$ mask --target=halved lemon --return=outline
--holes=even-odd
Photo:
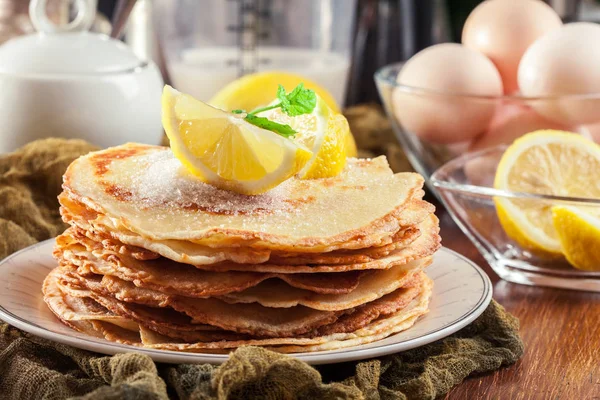
[[[302,82],[306,88],[314,90],[317,95],[321,98],[333,113],[340,114],[340,108],[333,97],[328,90],[303,76],[281,71],[268,71],[248,75],[235,80],[224,87],[209,101],[209,104],[227,111],[237,109],[241,109],[250,111],[270,103],[273,99],[273,94],[277,92],[278,86],[282,85],[288,92],[292,90]],[[357,157],[357,150],[355,141],[350,130],[344,128],[346,145],[346,156],[351,157]]]
[[[259,128],[247,122],[240,116],[220,110],[177,91],[169,86],[165,86],[162,97],[162,121],[174,154],[188,170],[204,181],[218,187],[244,194],[252,195],[262,193],[278,185],[300,171],[312,157],[313,153],[303,145],[283,137],[271,131]]]
[[[273,98],[273,94],[277,92],[279,85],[282,85],[288,93],[302,82],[306,88],[314,90],[327,104],[330,108],[336,112],[340,112],[339,107],[331,94],[324,88],[306,77],[286,72],[274,71],[267,71],[246,75],[228,84],[219,91],[208,103],[214,106],[225,110],[242,109],[250,111],[259,107],[269,104]]]
[[[525,135],[515,141],[505,152],[498,166],[494,184],[495,188],[519,192],[565,196],[600,198],[600,146],[578,134],[560,131],[544,130]],[[553,223],[552,210],[553,203],[535,199],[513,199],[496,197],[495,201],[499,219],[508,236],[525,248],[539,255],[547,257],[556,257],[562,255],[560,239]]]
[[[345,168],[347,149],[347,136],[349,132],[349,127],[346,118],[342,115],[331,110],[323,99],[317,95],[316,105],[312,113],[292,117],[286,114],[279,108],[262,112],[257,115],[280,123],[289,125],[297,132],[292,140],[308,148],[313,152],[313,156],[299,173],[301,179],[310,179],[330,177],[338,175]],[[277,103],[277,100],[270,104]]]
[[[600,271],[600,216],[597,209],[593,208],[586,209],[582,207],[562,206],[556,206],[552,208],[553,222],[564,254],[569,263],[576,268],[589,271]]]

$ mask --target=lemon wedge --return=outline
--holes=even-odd
[[[525,135],[515,141],[505,152],[498,166],[493,185],[498,189],[527,193],[594,198],[600,198],[600,159],[600,146],[578,134],[560,131],[544,130]],[[499,220],[507,234],[520,245],[538,255],[550,258],[560,257],[562,253],[561,241],[553,223],[552,208],[553,204],[536,199],[514,199],[495,197],[495,201]]]
[[[338,175],[343,169],[346,163],[346,136],[349,131],[348,123],[344,116],[331,110],[323,99],[317,95],[316,105],[312,113],[295,116],[290,116],[286,114],[279,108],[262,112],[257,115],[279,123],[288,125],[297,132],[292,140],[308,148],[313,152],[313,156],[299,173],[300,179],[310,179],[330,177]],[[279,102],[275,100],[271,104]]]
[[[581,207],[561,206],[556,206],[552,208],[552,215],[553,221],[564,255],[571,265],[579,269],[589,271],[600,271],[600,219],[596,209],[585,210]]]
[[[162,97],[162,118],[163,126],[170,141],[173,153],[189,171],[204,181],[220,188],[250,195],[263,193],[300,172],[314,154],[303,145],[283,137],[271,131],[259,128],[247,122],[238,116],[213,107],[178,91],[166,85]]]
[[[334,114],[340,114],[340,108],[330,93],[324,88],[313,81],[303,76],[284,72],[272,71],[267,71],[244,76],[230,83],[221,89],[208,103],[214,106],[226,110],[242,109],[250,111],[268,104],[273,100],[272,94],[276,92],[280,84],[289,92],[302,82],[306,88],[314,90],[315,92]],[[337,122],[334,126],[341,125],[338,129],[343,129],[345,136],[346,157],[357,157],[357,149],[355,141],[350,130],[343,127],[344,123]]]

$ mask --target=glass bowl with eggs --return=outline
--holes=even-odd
[[[584,22],[563,24],[553,9],[540,0],[524,0],[516,2],[501,0],[487,0],[479,5],[468,17],[464,27],[461,44],[453,43],[438,44],[425,49],[405,62],[385,66],[376,72],[375,79],[384,107],[398,138],[414,168],[427,177],[444,163],[461,154],[511,142],[522,135],[535,130],[550,129],[576,132],[600,142],[600,29],[600,25]]]
[[[428,179],[428,183],[445,204],[455,220],[474,243],[500,277],[513,282],[600,291],[600,256],[587,254],[584,267],[570,255],[560,239],[561,231],[552,225],[553,214],[565,207],[595,228],[570,227],[568,241],[580,247],[590,246],[590,241],[573,232],[587,231],[600,248],[600,174],[590,176],[586,171],[597,167],[588,162],[590,157],[569,150],[569,145],[557,145],[559,150],[549,150],[541,145],[538,158],[530,155],[528,161],[521,164],[522,174],[512,178],[512,186],[501,186],[499,163],[506,151],[530,132],[541,131],[540,135],[555,136],[554,132],[570,132],[567,141],[583,149],[600,149],[600,102],[600,25],[582,22],[564,24],[552,8],[540,0],[486,0],[474,9],[467,19],[462,33],[462,43],[443,43],[426,48],[407,61],[382,67],[374,76],[384,107],[399,140],[414,168]],[[552,247],[534,236],[545,229],[552,240]],[[586,179],[565,179],[567,170]],[[525,210],[537,209],[526,219]],[[565,222],[575,219],[564,212]],[[521,178],[525,185],[514,185]]]

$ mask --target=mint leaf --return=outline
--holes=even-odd
[[[248,122],[258,127],[275,132],[282,136],[286,137],[290,137],[296,134],[296,132],[293,128],[286,124],[282,124],[272,121],[265,117],[259,117],[253,114],[248,114],[244,119]]]
[[[303,83],[300,83],[293,91],[285,96],[286,100],[285,103],[282,99],[281,106],[282,110],[289,116],[296,116],[311,113],[315,108],[317,99],[314,91],[310,89],[305,89]],[[281,90],[281,85],[278,91],[278,98]]]
[[[278,105],[279,106],[284,110],[290,106],[290,102],[286,94],[285,88],[280,84],[279,83],[277,93],[276,95],[280,102]]]
[[[272,131],[286,137],[294,136],[297,132],[287,124],[283,124],[272,121],[265,117],[258,117],[257,114],[266,111],[278,108],[281,108],[284,113],[290,116],[297,116],[310,113],[316,108],[317,97],[314,91],[309,89],[305,89],[303,83],[300,83],[291,93],[287,94],[284,87],[279,84],[276,95],[280,102],[269,106],[258,108],[246,114],[244,118],[246,121],[258,127]],[[247,112],[240,109],[236,109],[231,112],[238,115]]]

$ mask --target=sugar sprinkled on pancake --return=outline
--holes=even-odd
[[[187,171],[170,151],[155,151],[138,160],[140,173],[131,180],[131,186],[127,188],[130,193],[128,200],[134,202],[142,203],[145,208],[167,207],[174,208],[180,208],[216,214],[258,215],[264,213],[290,212],[294,209],[291,204],[285,201],[287,197],[290,184],[290,180],[285,182],[273,189],[263,194],[252,196],[244,195],[214,187],[199,180]]]
[[[161,153],[170,154],[166,148],[128,144],[82,157],[72,163],[65,175],[64,189],[69,196],[106,215],[125,228],[153,240],[173,239],[194,241],[216,247],[234,246],[251,242],[254,247],[288,250],[333,245],[359,237],[396,232],[399,228],[396,215],[402,211],[417,192],[421,191],[424,178],[414,173],[392,174],[384,158],[369,160],[350,160],[345,170],[334,178],[311,180],[289,179],[282,187],[258,197],[254,196],[243,196],[230,192],[219,191],[199,182],[192,184],[205,195],[198,197],[189,187],[188,179],[172,168],[170,179],[158,179],[156,174],[143,177],[152,166],[152,159]],[[144,200],[149,193],[160,198],[159,192],[172,202],[150,200],[150,205]],[[139,183],[154,179],[159,186],[149,190]],[[217,196],[218,202],[211,201],[211,196]]]

